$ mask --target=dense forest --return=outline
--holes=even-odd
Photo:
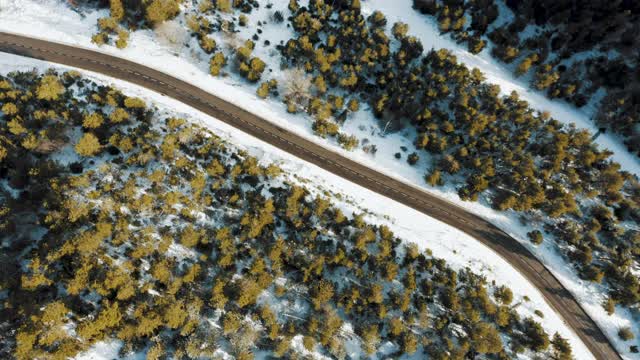
[[[604,94],[595,119],[600,127],[610,129],[622,136],[630,151],[640,155],[640,71],[638,60],[640,56],[640,2],[623,0],[484,0],[480,1],[448,0],[413,0],[414,8],[437,19],[441,33],[448,33],[458,42],[467,44],[470,52],[477,53],[488,47],[492,55],[503,62],[516,64],[515,72],[518,77],[532,72],[531,85],[539,90],[544,90],[550,98],[561,98],[581,108],[593,99],[598,100],[597,91],[602,90]]]
[[[543,354],[559,359],[571,359],[571,346],[559,334],[549,335],[534,318],[520,318],[512,291],[466,269],[454,271],[446,262],[394,236],[388,227],[368,224],[361,215],[347,216],[326,197],[312,195],[307,188],[293,183],[276,165],[265,165],[209,131],[178,117],[162,117],[141,98],[127,96],[116,88],[93,83],[76,72],[16,72],[0,77],[0,240],[0,299],[0,357],[22,359],[66,359],[100,341],[122,340],[121,355],[145,351],[148,359],[216,358],[227,353],[238,359],[252,359],[255,353],[295,359],[314,352],[341,359],[354,351],[395,357],[405,354],[423,353],[434,359],[463,359],[482,354],[491,359],[512,358],[516,353]]]
[[[290,23],[299,35],[281,48],[282,56],[293,66],[301,66],[339,93],[353,94],[370,105],[374,113],[382,122],[397,121],[413,125],[417,131],[416,148],[428,152],[433,164],[426,177],[428,184],[438,185],[455,178],[464,179],[458,193],[462,199],[475,200],[485,192],[496,209],[518,211],[529,217],[543,215],[544,229],[559,242],[559,247],[574,264],[583,278],[597,282],[605,278],[610,285],[612,301],[636,308],[640,299],[640,284],[631,270],[637,263],[640,252],[640,235],[637,230],[639,186],[636,179],[619,171],[619,166],[608,160],[609,154],[596,149],[588,133],[562,124],[544,113],[536,113],[514,93],[506,97],[498,96],[498,86],[486,84],[480,71],[468,69],[446,50],[430,50],[425,53],[419,40],[408,33],[408,25],[400,23],[393,24],[390,34],[385,31],[386,20],[383,14],[375,12],[365,19],[356,3],[336,3],[336,10],[318,1],[313,6],[296,8]],[[532,232],[532,241],[540,241],[539,232]]]
[[[597,148],[588,132],[562,123],[543,112],[535,111],[515,93],[503,97],[497,85],[488,84],[479,69],[468,69],[447,50],[430,49],[411,34],[408,25],[403,23],[388,24],[385,15],[377,11],[365,17],[358,0],[311,1],[305,6],[295,0],[291,0],[286,9],[273,9],[269,20],[293,30],[297,36],[279,44],[270,44],[268,39],[260,42],[260,24],[251,39],[240,39],[235,35],[260,4],[255,1],[203,1],[184,15],[186,24],[202,50],[210,59],[210,73],[217,76],[237,73],[251,83],[257,83],[257,96],[284,101],[290,113],[305,113],[312,119],[314,131],[322,137],[333,136],[347,149],[358,146],[375,151],[375,146],[340,132],[340,126],[365,103],[382,124],[416,129],[415,150],[405,160],[414,166],[423,155],[432,163],[425,171],[425,181],[432,186],[456,183],[461,200],[486,201],[497,210],[517,212],[523,222],[538,227],[527,235],[533,243],[540,244],[544,238],[550,239],[583,279],[607,285],[608,299],[602,305],[611,315],[617,303],[637,313],[640,308],[640,282],[636,274],[640,261],[640,185],[636,177],[620,170],[620,166],[609,159],[610,153]],[[282,71],[287,79],[286,85],[268,77],[264,60],[253,55],[256,46],[274,46],[278,49]]]

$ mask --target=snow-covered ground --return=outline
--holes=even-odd
[[[429,163],[425,155],[414,168],[392,157],[402,147],[413,148],[411,141],[414,137],[410,129],[384,135],[367,109],[361,110],[348,120],[341,129],[360,138],[367,138],[379,148],[375,157],[360,150],[345,152],[333,140],[325,140],[313,135],[310,123],[300,116],[288,114],[283,104],[276,101],[265,101],[256,97],[254,89],[236,77],[215,78],[208,75],[208,58],[201,53],[193,40],[190,48],[177,49],[159,44],[151,30],[132,32],[128,47],[121,51],[113,46],[98,47],[90,42],[90,35],[95,32],[97,19],[108,15],[108,11],[90,12],[83,17],[54,0],[0,0],[0,30],[14,32],[94,49],[142,63],[182,79],[255,113],[268,120],[285,126],[310,140],[317,142],[355,160],[442,197],[488,219],[520,241],[542,260],[545,264],[576,297],[626,359],[636,359],[640,357],[629,352],[629,344],[621,341],[617,335],[619,327],[629,326],[635,334],[640,334],[640,323],[631,321],[632,314],[619,306],[614,315],[608,316],[601,305],[604,300],[602,287],[579,279],[575,273],[554,249],[550,240],[537,247],[527,242],[526,233],[540,225],[535,223],[521,224],[516,213],[494,211],[483,201],[475,203],[460,201],[454,187],[431,188],[424,183],[423,174]],[[386,14],[390,23],[400,20],[410,25],[410,33],[419,37],[426,48],[448,48],[464,63],[482,70],[489,81],[500,85],[504,93],[515,90],[535,108],[549,111],[554,118],[592,130],[596,127],[590,122],[588,110],[577,110],[563,102],[551,101],[538,92],[530,90],[524,81],[516,79],[486,52],[474,56],[445,36],[440,36],[432,20],[412,10],[410,0],[385,1],[371,0],[362,5],[368,13],[376,9]],[[376,212],[398,216],[396,231],[402,238],[421,240],[427,236],[417,234],[431,234],[443,240],[430,240],[429,245],[438,256],[446,257],[454,265],[471,261],[461,254],[463,249],[475,255],[482,246],[467,236],[406,208],[400,209],[388,205],[389,201],[342,181],[340,189],[350,194],[367,194],[367,207]],[[640,162],[623,147],[620,141],[608,135],[601,135],[597,140],[600,145],[614,151],[613,158],[622,165],[622,169],[640,175]],[[268,22],[262,29],[261,41],[268,38],[273,45],[289,38],[291,34],[286,27]],[[273,73],[265,72],[265,78],[277,77],[279,60],[271,54],[276,49],[257,46],[254,53],[265,61]],[[249,18],[252,23],[267,19],[272,11],[286,8],[288,1],[274,0],[273,10],[262,7]],[[484,257],[473,257],[490,269],[503,261],[485,248]],[[297,166],[287,169],[311,175],[310,166],[297,160]],[[253,35],[252,25],[241,29],[240,38],[247,39]],[[286,159],[287,155],[271,147],[260,146],[253,151],[276,152]],[[495,275],[512,275],[513,270],[509,267],[493,271]],[[458,252],[455,256],[446,256],[434,248],[435,241],[440,243],[441,251]],[[247,136],[235,131],[233,141],[237,143]],[[516,286],[523,281],[506,280],[510,286]],[[574,346],[579,359],[586,358],[578,355],[578,346]],[[413,233],[414,238],[402,232]]]
[[[593,358],[586,347],[547,304],[540,293],[529,282],[498,255],[488,248],[460,231],[401,204],[397,203],[297,158],[182,103],[128,83],[90,72],[81,71],[87,78],[100,83],[111,84],[123,90],[126,95],[139,97],[156,106],[160,114],[180,116],[205,126],[222,138],[258,158],[263,164],[276,163],[290,176],[291,181],[302,183],[313,193],[329,192],[340,195],[340,199],[334,197],[334,202],[347,214],[367,212],[366,220],[371,223],[388,225],[399,238],[418,244],[421,249],[431,249],[434,256],[443,258],[455,269],[469,268],[486,276],[489,282],[495,281],[496,285],[508,285],[514,292],[514,303],[519,303],[517,310],[522,317],[533,316],[551,335],[556,331],[570,340],[577,359],[589,359]],[[26,71],[36,68],[42,71],[51,67],[66,70],[71,68],[23,57],[0,53],[0,74],[18,70]],[[77,358],[82,359],[110,359],[116,357],[120,344],[116,342],[100,342],[90,351]],[[544,319],[534,314],[536,310],[543,311]]]

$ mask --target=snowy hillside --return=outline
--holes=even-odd
[[[415,133],[408,128],[397,133],[386,133],[371,117],[369,109],[361,109],[342,126],[342,130],[361,139],[368,139],[378,150],[377,156],[360,149],[350,152],[342,150],[334,140],[322,140],[314,135],[311,124],[300,117],[286,113],[285,105],[276,101],[263,101],[256,96],[254,90],[238,77],[215,78],[210,76],[208,58],[199,50],[196,39],[190,39],[190,49],[158,41],[156,35],[150,30],[137,31],[131,34],[130,45],[124,49],[107,46],[98,47],[90,42],[98,18],[108,15],[104,12],[88,12],[82,17],[68,8],[50,1],[24,1],[0,0],[0,29],[12,31],[83,46],[130,59],[159,69],[190,82],[227,100],[242,106],[271,121],[282,124],[308,138],[321,143],[343,154],[398,178],[422,187],[485,217],[520,240],[550,268],[570,291],[576,296],[621,352],[631,359],[634,355],[628,352],[628,344],[619,340],[616,334],[620,327],[630,326],[636,334],[640,333],[639,325],[630,321],[632,317],[629,311],[619,307],[614,315],[608,317],[601,305],[604,301],[602,287],[580,279],[566,264],[548,238],[541,246],[532,246],[525,235],[538,224],[523,225],[515,212],[498,212],[491,209],[486,201],[477,202],[461,202],[453,185],[437,188],[426,187],[421,169],[429,166],[429,158],[423,157],[418,163],[418,168],[409,166],[403,161],[398,161],[389,156],[403,147],[411,149]],[[410,10],[410,1],[404,0],[399,2],[373,1],[364,3],[365,11],[382,10],[392,22],[397,19],[409,24],[411,33],[421,38],[427,47],[451,49],[459,60],[470,66],[480,68],[490,82],[499,84],[505,94],[514,89],[535,108],[549,111],[553,117],[561,121],[574,122],[580,127],[593,130],[593,126],[588,119],[591,114],[578,111],[563,103],[550,101],[540,94],[529,90],[524,82],[516,79],[487,55],[473,56],[449,40],[438,35],[435,25],[427,23],[424,17]],[[635,174],[640,174],[640,167],[636,158],[626,152],[620,142],[608,135],[601,135],[597,140],[599,144],[614,151],[613,158],[621,164],[623,169]],[[272,76],[278,78],[279,60],[273,48],[258,46],[253,52],[267,62],[267,71],[273,71]],[[269,23],[263,27],[263,39],[269,39],[273,45],[288,40],[293,34]],[[433,224],[423,221],[407,221],[399,228],[412,233],[415,239],[424,231],[435,231],[428,226],[422,229],[415,229],[416,224]],[[440,242],[443,249],[455,250],[466,247],[476,250],[477,243],[469,239],[456,242],[456,247],[448,245],[451,238]],[[249,18],[251,22],[268,19],[272,11],[262,6]],[[388,208],[382,200],[374,203],[368,202],[366,207],[384,214],[388,214]],[[249,38],[253,33],[252,27],[240,28],[240,37]],[[448,260],[467,262],[460,257],[460,252]],[[307,167],[299,163],[293,170]],[[285,7],[283,3],[274,2],[276,7]],[[455,238],[464,239],[464,235],[456,234]],[[490,263],[479,266],[498,266]],[[505,270],[494,274],[510,273]],[[518,283],[505,278],[505,282]],[[474,262],[484,257],[478,256]],[[403,238],[403,233],[396,231]]]
[[[178,102],[121,81],[115,81],[100,75],[82,72],[87,78],[100,84],[121,88],[127,97],[141,99],[157,108],[158,118],[185,118],[207,128],[224,142],[235,153],[245,153],[261,160],[258,165],[266,167],[274,163],[285,172],[282,178],[273,182],[271,186],[281,186],[290,183],[306,188],[310,193],[309,198],[329,195],[332,201],[348,217],[364,212],[364,221],[378,226],[385,225],[406,244],[415,243],[421,251],[431,250],[434,257],[442,257],[457,271],[466,268],[486,276],[490,293],[503,284],[507,284],[513,292],[513,307],[522,318],[533,317],[550,333],[557,332],[569,339],[575,356],[579,359],[589,359],[591,355],[544,301],[539,293],[504,261],[491,251],[458,231],[404,206],[391,202],[381,196],[359,187],[314,166],[310,165]],[[51,66],[64,71],[64,67],[10,55],[0,54],[0,75],[15,71],[29,71],[35,68],[43,71]],[[107,359],[122,356],[122,344],[118,341],[99,342],[88,352],[77,358],[81,359]],[[175,243],[169,246],[167,255],[188,263],[192,260],[194,251],[186,246],[183,238],[183,245]],[[107,171],[110,155],[95,157],[97,164],[91,171]],[[302,336],[293,338],[292,346],[302,353],[318,358],[322,356],[304,350]],[[203,209],[194,216],[195,224],[206,224],[211,220],[208,209]],[[58,160],[67,165],[78,158],[72,151],[62,150]],[[358,340],[354,338],[346,349],[352,357],[360,357]],[[99,182],[117,184],[116,178],[127,175],[114,170],[112,174],[102,178]],[[259,301],[270,301],[274,310],[278,310],[278,301],[264,292]],[[379,351],[383,354],[387,351],[394,351],[394,344],[382,344]],[[132,354],[124,351],[126,358],[141,358],[143,354]],[[166,220],[176,226],[180,224],[171,214]],[[146,286],[151,296],[159,296],[152,287]],[[531,355],[526,351],[518,357],[527,358]],[[145,221],[146,215],[141,214],[138,221]],[[109,255],[117,259],[119,254],[113,253]],[[291,312],[304,310],[291,308]],[[120,252],[115,247],[111,252]],[[345,331],[350,332],[347,323]],[[180,136],[187,133],[181,130]],[[137,211],[132,208],[126,212]],[[219,356],[226,356],[222,351]],[[161,127],[159,123],[153,126]]]

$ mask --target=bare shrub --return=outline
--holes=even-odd
[[[240,38],[237,34],[229,29],[228,23],[224,22],[221,27],[222,40],[229,50],[236,50],[244,45],[245,41]]]
[[[178,21],[174,20],[165,21],[155,26],[154,30],[158,40],[160,44],[169,48],[174,51],[178,51],[185,43],[188,35],[186,30]]]
[[[299,68],[290,68],[282,71],[281,76],[282,79],[278,82],[281,86],[285,101],[295,103],[298,107],[305,108],[308,104],[311,97],[312,81],[312,77],[303,70]]]

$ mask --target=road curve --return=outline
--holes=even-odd
[[[358,163],[221,99],[186,82],[140,64],[95,51],[8,33],[0,32],[0,51],[62,64],[95,72],[136,84],[171,97],[212,116],[251,135],[346,179],[437,219],[466,233],[484,244],[500,255],[522,274],[541,292],[548,303],[564,320],[580,338],[595,357],[602,360],[622,359],[607,338],[567,289],[563,287],[556,277],[519,242],[486,220],[452,203]]]

